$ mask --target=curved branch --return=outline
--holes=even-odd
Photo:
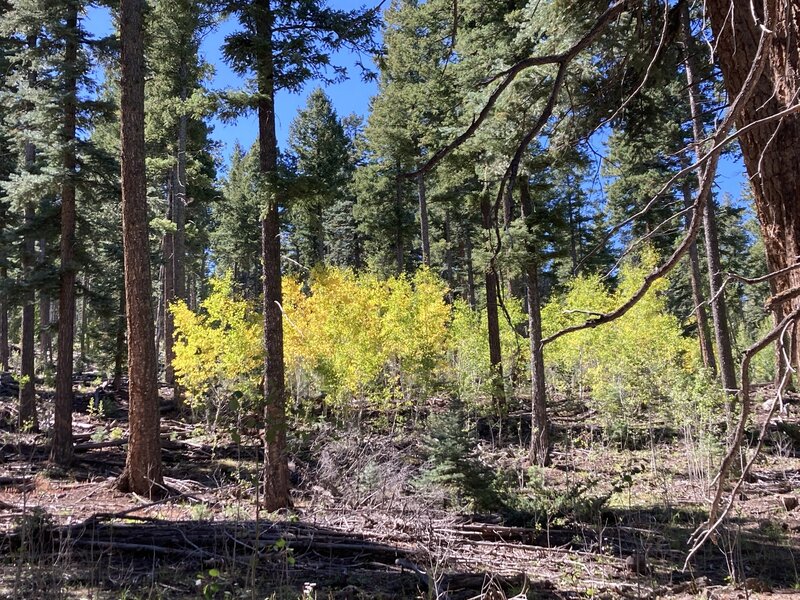
[[[488,117],[499,98],[520,73],[532,67],[556,64],[562,66],[569,64],[579,53],[592,44],[595,40],[616,17],[621,14],[628,4],[628,0],[618,0],[607,9],[598,19],[590,30],[577,42],[567,50],[561,53],[535,57],[530,57],[519,61],[508,69],[497,74],[485,82],[490,83],[502,79],[497,88],[492,92],[484,106],[466,130],[447,145],[436,152],[421,166],[415,170],[404,174],[403,177],[412,178],[422,173],[427,173],[474,134]]]
[[[782,337],[784,333],[800,316],[800,307],[789,314],[766,335],[751,346],[744,352],[740,368],[740,379],[742,383],[739,394],[742,407],[740,416],[731,446],[722,463],[715,479],[717,487],[706,522],[697,529],[689,540],[694,543],[685,560],[684,571],[687,567],[691,559],[714,533],[728,515],[734,504],[741,486],[748,472],[758,455],[762,446],[768,425],[777,403],[782,397],[783,390],[788,382],[789,375],[793,370],[789,361],[786,371],[781,381],[761,432],[754,454],[744,467],[741,476],[732,490],[724,508],[720,511],[725,480],[738,453],[744,437],[751,404],[749,371],[750,363],[753,357],[771,343]]]
[[[627,313],[647,292],[655,281],[667,275],[677,264],[696,237],[699,230],[704,206],[709,199],[716,169],[722,149],[728,142],[748,127],[743,128],[733,136],[729,136],[728,132],[744,106],[754,91],[755,85],[761,76],[766,62],[768,43],[774,35],[768,28],[763,28],[757,52],[747,77],[741,89],[731,105],[730,109],[713,137],[714,144],[704,157],[696,161],[695,165],[679,171],[662,188],[647,205],[649,207],[660,197],[673,181],[693,168],[705,164],[705,173],[695,205],[695,210],[686,235],[678,247],[666,261],[646,276],[642,285],[627,301],[615,310],[584,322],[564,328],[542,340],[542,347],[569,333],[595,327],[613,321]]]

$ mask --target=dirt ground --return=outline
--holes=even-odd
[[[638,449],[623,449],[601,441],[587,424],[590,415],[560,417],[553,466],[538,471],[542,487],[568,495],[580,483],[600,489],[614,481],[625,481],[598,510],[581,520],[562,513],[523,527],[494,514],[474,514],[448,504],[437,491],[410,484],[418,467],[418,433],[409,425],[389,433],[360,429],[343,432],[324,427],[295,434],[292,468],[295,507],[279,515],[257,510],[259,445],[255,436],[236,445],[206,424],[185,424],[165,409],[162,427],[166,480],[172,494],[160,503],[117,492],[113,484],[124,463],[125,397],[100,410],[79,394],[75,408],[76,463],[66,472],[47,465],[47,434],[17,434],[6,428],[0,432],[0,527],[3,531],[0,598],[618,598],[744,598],[799,597],[800,463],[792,433],[797,423],[796,412],[782,417],[740,493],[730,519],[684,570],[690,535],[705,520],[717,454],[684,435],[654,436]],[[483,458],[526,477],[525,453],[520,445],[482,441]],[[14,398],[0,398],[0,415],[13,419]],[[47,394],[41,398],[43,431],[48,431]]]

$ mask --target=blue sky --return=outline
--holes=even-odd
[[[370,98],[378,91],[375,82],[366,83],[362,81],[359,68],[355,64],[355,56],[341,54],[332,58],[332,64],[347,67],[350,78],[342,83],[325,86],[325,90],[341,118],[354,112],[365,117],[368,111]],[[201,48],[202,57],[215,67],[216,72],[213,83],[214,89],[235,88],[242,86],[242,79],[227,66],[222,58],[221,49],[225,36],[239,28],[239,23],[234,19],[229,19],[204,38]],[[215,118],[214,123],[214,137],[224,144],[226,157],[230,154],[236,141],[247,149],[255,140],[257,133],[257,124],[254,114],[239,119],[234,123],[223,123]],[[291,94],[281,90],[276,99],[276,122],[279,144],[284,148],[290,124],[299,109],[304,108],[308,94],[320,84],[311,81],[300,94]],[[328,6],[341,9],[352,9],[362,7],[364,3],[345,0],[329,0]],[[365,64],[372,65],[368,57],[364,57]]]
[[[324,87],[340,117],[353,113],[366,116],[368,112],[370,99],[378,90],[375,82],[362,82],[354,56],[343,54],[333,57],[334,64],[347,67],[350,77],[347,81]],[[240,27],[235,19],[228,19],[206,35],[202,42],[200,51],[204,59],[215,68],[215,74],[210,87],[216,90],[241,88],[243,80],[230,69],[222,58],[221,49],[225,36]],[[226,164],[237,141],[246,150],[257,138],[257,124],[254,114],[238,118],[235,122],[225,123],[216,118],[212,119],[213,129],[212,137],[222,144],[221,157]],[[304,107],[308,94],[320,84],[311,82],[299,93],[293,94],[283,91],[276,97],[277,129],[279,144],[285,147],[290,124],[299,109]],[[716,183],[720,194],[729,193],[735,200],[741,196],[741,190],[746,181],[741,158],[726,156],[721,160]],[[107,9],[91,7],[86,16],[86,25],[89,31],[99,34],[110,32],[112,28],[110,15]],[[329,0],[329,6],[342,9],[354,9],[364,5],[364,1],[344,0]],[[363,57],[365,64],[371,64],[367,57]]]
[[[362,81],[354,56],[343,54],[333,57],[332,62],[337,65],[347,67],[351,78],[341,83],[325,86],[325,90],[331,99],[340,117],[354,113],[365,116],[368,111],[370,98],[377,92],[377,85],[373,82],[366,83]],[[233,72],[222,58],[221,49],[226,35],[238,29],[239,25],[235,19],[227,19],[203,38],[200,51],[205,61],[214,66],[215,74],[210,87],[215,90],[240,88],[245,81]],[[222,143],[222,157],[226,162],[237,142],[246,149],[254,142],[257,136],[257,123],[254,115],[246,115],[231,123],[224,123],[218,119],[211,119],[214,129],[212,137]],[[318,84],[311,81],[298,95],[280,91],[276,99],[277,118],[276,122],[279,144],[284,148],[290,124],[299,109],[305,105],[307,97]],[[111,32],[113,27],[108,9],[92,7],[87,11],[85,24],[88,30],[98,35]],[[361,7],[365,3],[349,0],[329,0],[328,5],[335,8],[352,9]],[[365,64],[372,65],[368,57],[362,57]]]

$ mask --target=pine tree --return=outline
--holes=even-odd
[[[13,306],[11,293],[12,283],[9,275],[13,268],[13,252],[12,247],[18,225],[5,189],[0,186],[0,372],[8,372],[10,365],[9,314]],[[0,127],[0,146],[3,150],[0,156],[0,181],[7,181],[16,165],[12,148],[12,140],[7,134],[4,127]],[[0,72],[7,73],[11,67],[8,57],[12,50],[12,40],[7,35],[0,35]],[[3,1],[0,5],[0,19],[10,8],[7,3]],[[0,107],[0,124],[8,122],[5,108]]]
[[[255,236],[242,235],[242,231],[254,231],[259,229],[261,208],[256,190],[256,183],[258,179],[258,158],[256,145],[245,154],[239,145],[234,148],[227,177],[223,182],[222,188],[223,200],[215,205],[214,212],[216,224],[212,238],[212,245],[215,260],[221,272],[230,272],[244,296],[249,299],[256,299],[260,292],[260,239]]]
[[[76,228],[76,181],[77,164],[76,157],[78,102],[78,82],[79,68],[78,61],[80,32],[78,22],[80,6],[76,0],[68,0],[65,4],[63,36],[64,40],[63,107],[63,161],[64,176],[61,188],[61,216],[59,318],[55,411],[51,459],[60,464],[67,465],[72,461],[72,407],[73,401],[72,382],[74,351],[74,330],[76,310],[75,296],[76,268],[75,262]]]
[[[228,36],[224,50],[225,56],[237,72],[254,74],[257,93],[251,105],[257,110],[259,129],[259,183],[264,205],[261,222],[265,359],[264,385],[265,405],[265,487],[264,506],[268,511],[284,507],[289,503],[288,462],[286,452],[286,428],[283,341],[280,238],[280,206],[278,174],[278,152],[275,125],[275,92],[281,89],[296,90],[312,78],[323,78],[330,64],[330,53],[342,48],[371,50],[371,35],[376,19],[375,11],[344,11],[328,8],[319,0],[303,0],[299,2],[240,0],[229,0],[228,11],[237,15],[244,30]],[[337,78],[345,75],[340,69],[333,68]]]
[[[38,426],[35,392],[35,235],[42,223],[37,223],[37,207],[44,196],[51,191],[52,179],[42,167],[43,153],[37,153],[37,141],[46,148],[53,130],[42,125],[50,120],[45,107],[39,110],[39,95],[43,51],[39,43],[38,24],[42,17],[35,3],[22,3],[3,13],[1,27],[3,35],[14,36],[16,48],[10,59],[12,63],[4,82],[3,97],[7,107],[6,126],[17,148],[19,159],[17,168],[3,185],[11,204],[20,212],[19,243],[19,280],[17,288],[22,307],[20,334],[20,374],[22,381],[20,385],[18,427],[22,430],[37,430]]]
[[[778,128],[768,119],[793,106],[796,102],[798,77],[796,60],[799,28],[796,18],[796,6],[785,0],[767,0],[754,11],[731,11],[729,1],[713,0],[707,3],[707,15],[714,35],[719,64],[730,100],[741,92],[756,59],[759,39],[775,28],[776,37],[768,41],[768,58],[735,123],[739,130],[751,126],[747,133],[739,138],[745,165],[753,188],[756,211],[759,217],[770,272],[795,264],[800,253],[800,235],[794,223],[800,222],[800,204],[796,202],[797,174],[800,170],[800,157],[795,150],[800,144],[800,118],[796,112],[782,118]],[[800,270],[796,269],[775,279],[775,293],[786,291],[800,286]],[[778,307],[781,319],[800,306],[797,298]],[[800,327],[794,326],[795,367],[800,363]],[[765,16],[769,16],[771,22],[763,23]]]
[[[163,330],[165,357],[165,377],[168,384],[175,386],[173,364],[174,327],[172,313],[166,308],[177,299],[186,299],[186,249],[188,188],[203,179],[194,157],[203,151],[207,142],[203,128],[197,128],[198,121],[211,110],[212,102],[202,83],[208,68],[199,58],[200,39],[210,20],[208,3],[185,0],[175,1],[156,1],[148,18],[148,53],[159,58],[151,64],[146,89],[146,138],[148,146],[148,170],[153,180],[151,187],[158,189],[165,198],[167,226],[162,239],[163,266],[162,289]]]
[[[342,120],[342,124],[347,140],[346,182],[340,191],[339,196],[328,209],[326,217],[330,230],[337,233],[328,239],[327,259],[331,265],[361,269],[364,265],[364,242],[363,235],[359,228],[359,224],[355,217],[356,203],[356,197],[354,189],[355,173],[360,164],[361,156],[358,150],[359,141],[363,133],[363,119],[356,115],[349,115]]]
[[[728,414],[729,428],[732,424],[732,404],[737,392],[737,387],[727,306],[723,286],[716,216],[715,198],[710,196],[703,209],[703,224],[709,281],[709,291],[719,370],[723,387],[727,395],[726,410]],[[693,42],[687,5],[682,8],[682,39],[686,50],[684,65],[688,90],[689,108],[695,152],[698,159],[702,151],[705,132],[703,121],[704,104],[698,80],[699,73],[694,55]],[[698,184],[702,187],[704,180],[708,176],[702,166],[697,171]]]
[[[342,201],[350,174],[350,145],[343,126],[325,93],[319,87],[309,95],[306,108],[298,112],[290,127],[288,144],[297,180],[289,209],[292,242],[300,249],[299,262],[307,268],[326,261],[330,238],[341,234],[326,224],[331,211],[336,203]]]
[[[121,153],[123,240],[125,267],[125,289],[128,332],[129,414],[129,439],[125,468],[118,481],[119,488],[123,491],[141,494],[152,498],[164,492],[161,455],[157,385],[157,363],[154,344],[154,327],[152,315],[150,263],[148,233],[146,175],[145,169],[144,104],[144,0],[120,0],[120,22],[126,24],[121,29]]]
[[[412,181],[405,180],[405,175],[421,167],[430,153],[441,144],[443,129],[455,122],[455,106],[450,102],[456,74],[447,65],[453,57],[451,34],[454,26],[449,3],[438,0],[422,3],[411,0],[396,0],[385,13],[384,39],[385,49],[379,60],[380,74],[379,93],[373,100],[365,136],[368,147],[368,159],[372,164],[371,172],[359,186],[359,198],[361,219],[367,233],[375,241],[376,251],[387,238],[393,242],[396,271],[402,271],[407,263],[431,265],[431,221],[430,191],[435,185],[435,175],[430,172],[419,172]],[[418,224],[415,247],[412,255],[412,236],[406,226],[415,211]],[[394,218],[371,214],[379,211]],[[386,178],[385,182],[376,182],[375,177]],[[411,254],[409,262],[405,254]]]

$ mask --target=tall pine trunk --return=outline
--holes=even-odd
[[[726,393],[726,412],[730,426],[733,404],[737,391],[737,387],[726,303],[723,287],[723,276],[720,258],[714,198],[710,197],[704,206],[703,221],[709,281],[710,302],[717,349],[719,370],[723,386]],[[691,45],[692,40],[688,4],[683,3],[681,16],[684,47],[684,65],[686,73],[691,119],[696,153],[699,157],[703,152],[702,144],[705,138],[702,123],[702,101],[696,75],[697,69],[692,58]],[[697,172],[698,181],[701,187],[706,176],[704,167],[698,167]]]
[[[64,179],[61,188],[61,225],[58,347],[55,406],[51,460],[61,465],[69,465],[73,457],[72,430],[74,331],[76,311],[75,294],[76,273],[75,256],[76,234],[76,157],[75,148],[77,124],[77,75],[78,33],[78,1],[72,0],[68,5],[65,23],[66,40],[64,59],[65,69],[63,155]]]
[[[265,365],[264,373],[265,418],[264,509],[272,511],[290,506],[287,447],[286,443],[286,398],[283,349],[282,296],[279,210],[277,197],[271,195],[262,220],[263,297]],[[256,32],[260,42],[257,58],[256,76],[258,89],[259,168],[265,184],[275,183],[277,177],[278,157],[275,118],[275,76],[271,42],[273,22],[270,0],[266,0],[257,13]]]
[[[531,408],[531,434],[530,453],[532,461],[542,467],[550,463],[550,424],[547,407],[545,380],[544,349],[542,342],[541,298],[539,293],[537,250],[533,244],[533,217],[532,202],[527,178],[523,177],[520,181],[521,208],[523,217],[526,221],[531,244],[527,249],[528,261],[525,267],[526,298],[528,306],[528,328],[530,352]]]
[[[702,276],[697,241],[689,245],[688,253],[690,270],[690,281],[695,317],[697,323],[698,337],[703,364],[710,372],[713,378],[717,373],[716,361],[710,335],[707,313],[705,307],[705,299],[702,286]],[[686,180],[683,184],[682,189],[685,208],[689,209],[693,204],[690,181]],[[686,214],[685,225],[688,230],[691,220],[691,213]]]
[[[431,263],[430,250],[429,219],[424,175],[421,171],[417,176],[417,185],[420,220],[420,227],[422,254],[422,263],[429,267]]]
[[[485,269],[484,277],[486,300],[488,339],[490,362],[491,392],[493,401],[501,416],[505,411],[505,399],[503,379],[502,357],[499,326],[498,303],[498,278],[492,259]],[[481,199],[481,210],[483,227],[487,234],[487,238],[491,239],[492,231],[492,224],[491,207],[488,194],[484,193]]]
[[[755,204],[770,269],[777,270],[796,264],[800,252],[800,117],[797,112],[766,122],[760,121],[796,105],[800,78],[798,39],[800,32],[797,3],[786,0],[766,0],[754,3],[758,18],[763,19],[765,7],[773,18],[775,35],[771,40],[766,65],[756,86],[736,121],[737,128],[742,130],[749,125],[754,125],[738,136],[744,161],[753,189]],[[706,7],[714,35],[718,60],[729,96],[734,98],[743,87],[757,52],[762,24],[755,22],[748,4],[741,10],[732,10],[729,0],[707,0]],[[800,268],[775,279],[775,292],[780,293],[800,286]],[[780,319],[800,305],[800,298],[796,297],[779,306]],[[800,326],[794,328],[795,341],[800,337]],[[791,358],[797,366],[800,362],[796,354]],[[800,350],[800,344],[794,342],[795,351]]]
[[[0,267],[0,369],[4,372],[9,371],[9,360],[10,356],[9,337],[9,311],[8,294],[4,287],[8,284],[7,277],[7,271],[6,267]]]
[[[144,36],[143,17],[145,5],[144,0],[120,0],[121,73],[121,146],[123,245],[124,254],[126,310],[128,338],[129,411],[129,440],[125,466],[117,485],[123,491],[137,493],[152,498],[164,493],[159,427],[160,416],[157,389],[157,362],[155,348],[153,312],[152,308],[145,161],[144,112]]]

